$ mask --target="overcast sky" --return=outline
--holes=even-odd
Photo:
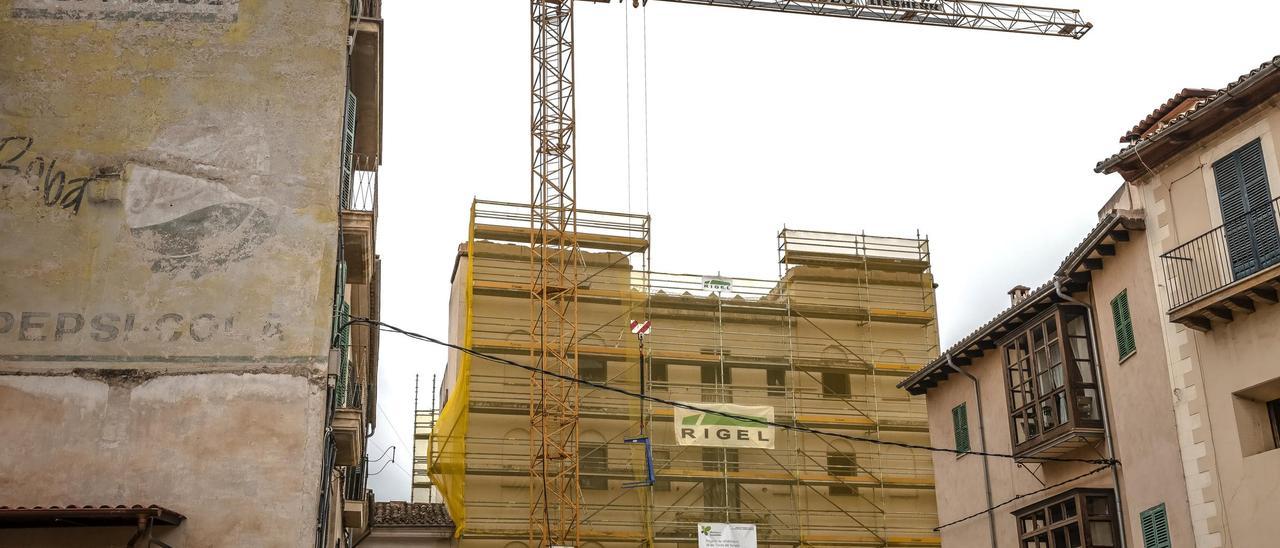
[[[944,349],[1005,307],[1010,286],[1042,284],[1095,221],[1097,211],[1122,180],[1092,173],[1096,162],[1117,151],[1121,134],[1183,87],[1220,87],[1280,52],[1274,39],[1280,3],[1256,1],[1116,0],[1052,0],[1080,11],[1097,27],[1081,41],[671,4],[653,0],[647,9],[647,48],[640,49],[639,23],[632,19],[633,59],[648,57],[649,185],[654,270],[769,278],[777,276],[776,235],[781,226],[912,237],[918,230],[931,240]],[[386,29],[384,156],[378,250],[383,260],[383,321],[442,338],[446,336],[449,277],[458,243],[465,241],[471,199],[529,200],[529,7],[524,0],[446,2],[439,0],[383,0]],[[631,4],[580,4],[577,13],[578,196],[582,208],[643,212],[643,181],[627,182],[627,15]],[[396,444],[397,462],[369,480],[378,500],[408,500],[415,373],[420,376],[422,409],[429,404],[431,375],[442,372],[446,354],[438,347],[385,335],[380,358],[378,428],[370,446],[371,459]]]

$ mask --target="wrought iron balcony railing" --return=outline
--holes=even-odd
[[[1167,293],[1172,311],[1280,263],[1280,200],[1273,200],[1267,206],[1259,208],[1227,221],[1222,225],[1163,254],[1161,260],[1165,275]]]

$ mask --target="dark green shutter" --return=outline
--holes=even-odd
[[[1144,548],[1172,548],[1165,507],[1163,503],[1157,506],[1144,511],[1140,515],[1140,521],[1144,544]]]
[[[339,332],[339,374],[335,388],[336,395],[341,407],[347,407],[348,385],[350,381],[350,365],[349,360],[350,350],[350,326],[346,325]],[[341,304],[339,318],[344,325],[350,318],[350,305],[344,301]]]
[[[967,408],[967,404],[961,404],[953,408],[952,413],[955,441],[955,447],[957,451],[966,452],[970,452],[970,446],[968,426]]]
[[[1111,306],[1119,356],[1121,360],[1136,351],[1136,343],[1127,295],[1127,290],[1123,290],[1111,302]]]
[[[346,95],[344,114],[344,128],[342,138],[342,156],[340,160],[342,168],[340,179],[340,208],[345,209],[350,209],[351,205],[353,174],[353,159],[357,112],[357,98],[349,89]]]
[[[348,319],[342,317],[342,312],[345,301],[345,286],[347,282],[347,267],[345,261],[339,261],[336,270],[333,311],[333,319],[331,331],[332,335],[331,341],[331,345],[337,346],[338,342],[339,332],[342,326]]]
[[[1272,202],[1260,138],[1214,163],[1213,167],[1219,198],[1225,241],[1234,279],[1241,279],[1280,261],[1280,231],[1277,226],[1275,206]]]

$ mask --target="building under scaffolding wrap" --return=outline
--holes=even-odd
[[[649,272],[649,219],[642,215],[578,211],[581,282],[577,293],[578,377],[638,392],[644,375],[647,393],[673,401],[774,407],[776,421],[862,437],[926,445],[928,441],[925,403],[894,385],[938,355],[938,336],[927,240],[784,230],[778,235],[779,280],[763,280]],[[695,546],[698,522],[756,524],[761,546],[939,546],[931,453],[779,430],[772,449],[678,445],[672,408],[584,386],[579,393],[577,445],[581,494],[578,533],[580,546]],[[432,482],[441,490],[465,546],[524,547],[530,540],[529,498],[539,492],[529,479],[531,378],[528,371],[451,351],[440,395],[444,403],[426,458]],[[473,206],[468,242],[460,249],[453,273],[449,336],[452,342],[529,365],[537,348],[530,334],[530,270],[528,205],[478,201]],[[655,480],[652,486],[623,486],[647,478],[643,445],[623,442],[645,434],[651,439]],[[632,319],[653,322],[642,348],[630,328]]]

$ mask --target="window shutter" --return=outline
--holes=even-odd
[[[1119,356],[1122,359],[1136,351],[1136,343],[1127,295],[1127,290],[1123,290],[1111,302],[1114,327],[1117,341]]]
[[[339,261],[337,265],[336,273],[333,312],[333,317],[331,345],[338,345],[339,331],[342,326],[347,320],[347,318],[343,318],[341,314],[345,303],[345,287],[347,280],[347,267],[345,261]]]
[[[1234,280],[1246,277],[1280,261],[1280,231],[1277,227],[1275,207],[1272,202],[1260,138],[1214,163],[1213,168],[1218,190],[1225,240]]]
[[[344,114],[344,128],[342,138],[340,189],[340,209],[350,209],[351,205],[353,174],[353,159],[357,112],[357,98],[349,89],[346,95]]]
[[[348,400],[348,385],[350,381],[350,366],[349,362],[351,326],[347,325],[340,330],[339,337],[339,351],[340,359],[339,375],[336,383],[335,390],[340,406],[345,407]],[[350,319],[350,305],[345,301],[341,303],[339,318],[343,325]]]
[[[1169,533],[1165,505],[1162,504],[1142,512],[1140,516],[1140,522],[1143,538],[1144,548],[1172,548],[1171,538]]]
[[[955,443],[955,447],[957,451],[966,452],[970,452],[970,447],[967,417],[967,404],[960,404],[952,409]]]

